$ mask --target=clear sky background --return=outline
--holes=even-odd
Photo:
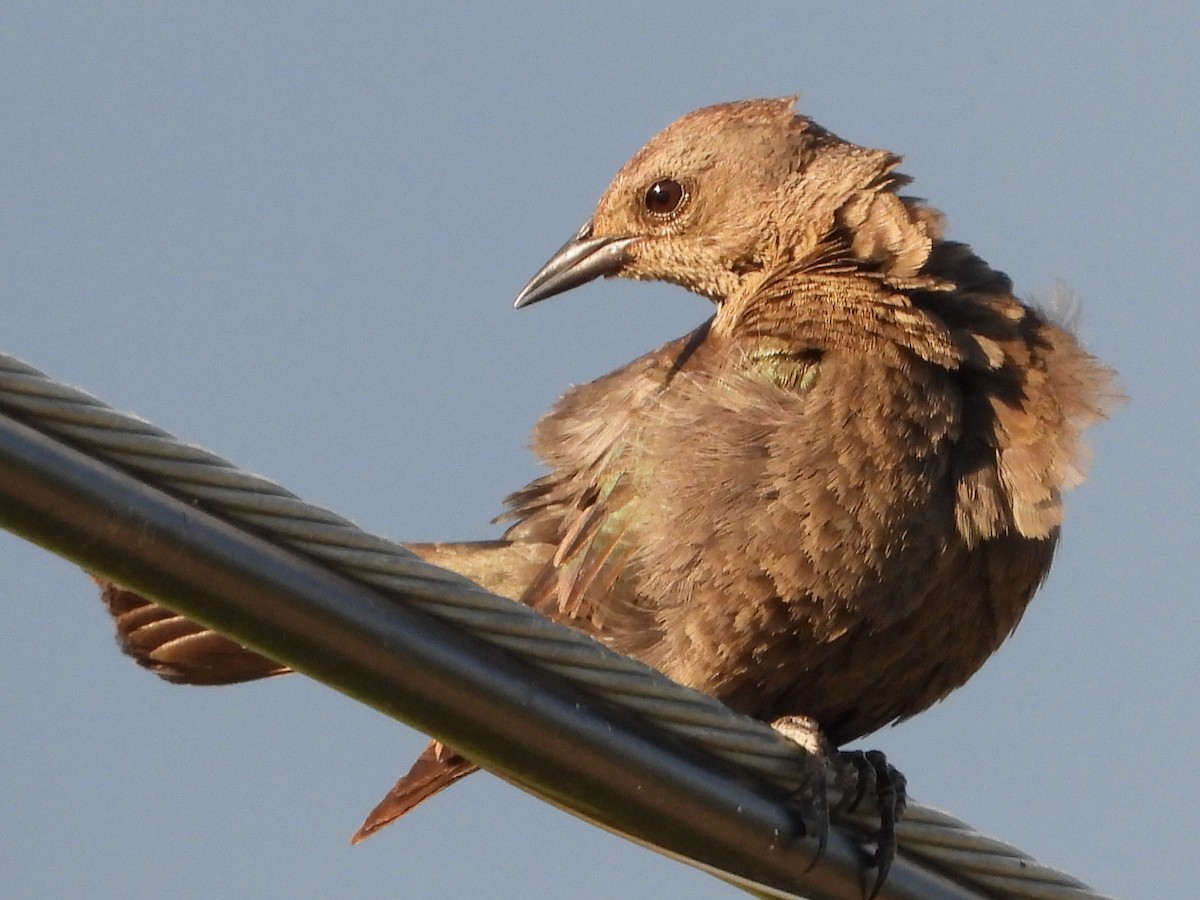
[[[566,385],[591,379],[688,330],[710,313],[706,302],[667,286],[605,281],[519,313],[510,308],[517,289],[585,218],[615,170],[658,129],[690,109],[725,100],[802,92],[801,109],[849,140],[903,153],[917,193],[947,212],[952,237],[968,241],[1030,296],[1064,282],[1083,298],[1085,342],[1118,370],[1131,402],[1090,435],[1096,456],[1088,484],[1072,494],[1058,564],[1014,637],[968,686],[917,719],[867,738],[908,774],[912,793],[1118,896],[1185,897],[1197,888],[1199,618],[1195,575],[1198,521],[1197,231],[1200,119],[1200,19],[1194,3],[825,4],[641,4],[565,12],[532,2],[497,13],[459,4],[114,4],[4,3],[0,19],[0,348],[398,540],[492,537],[502,496],[537,474],[526,433]],[[487,775],[474,776],[362,846],[349,847],[348,835],[421,747],[425,737],[300,676],[228,689],[173,688],[121,657],[91,585],[76,568],[12,536],[0,535],[0,895],[17,898],[301,897],[710,898],[742,896],[731,888],[582,824]]]

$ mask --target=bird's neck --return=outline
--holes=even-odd
[[[894,360],[911,352],[944,368],[956,368],[961,359],[956,343],[943,322],[914,302],[913,291],[892,285],[876,273],[866,272],[851,266],[813,270],[793,266],[764,272],[756,281],[721,301],[712,327],[713,339],[751,348],[785,346],[792,352],[843,352],[869,354]],[[938,286],[931,278],[929,286]]]

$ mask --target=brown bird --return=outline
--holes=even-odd
[[[850,144],[794,112],[794,98],[727,103],[693,112],[662,131],[620,170],[586,225],[537,274],[516,300],[523,307],[603,275],[672,282],[711,299],[717,312],[698,329],[591,383],[570,389],[533,430],[533,446],[549,471],[507,499],[509,530],[496,542],[409,545],[419,555],[577,628],[746,714],[768,721],[807,716],[834,747],[922,711],[965,682],[1012,632],[1050,565],[1062,518],[1061,491],[1082,481],[1082,429],[1104,416],[1117,397],[1106,369],[1084,351],[1067,329],[1013,296],[1011,282],[962,244],[944,239],[941,213],[897,192],[908,183],[894,154]],[[235,682],[286,672],[285,668],[113,585],[104,592],[125,652],[170,681],[204,684]],[[367,819],[354,840],[371,833],[476,767],[435,741]]]

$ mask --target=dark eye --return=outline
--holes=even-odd
[[[686,197],[686,192],[680,183],[672,179],[660,179],[653,183],[647,190],[643,199],[644,208],[650,214],[657,217],[666,217],[672,215],[679,209]]]

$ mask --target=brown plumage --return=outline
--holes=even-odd
[[[749,715],[770,721],[785,716],[811,716],[835,747],[926,708],[966,681],[1012,631],[1049,567],[1062,517],[1061,492],[1082,480],[1080,431],[1103,416],[1114,398],[1109,372],[1081,349],[1070,332],[1012,296],[1010,281],[962,244],[944,240],[940,213],[898,192],[909,180],[895,171],[899,157],[845,142],[793,111],[793,99],[729,103],[692,112],[660,133],[619,172],[587,225],[542,269],[517,300],[522,306],[604,274],[671,282],[712,299],[716,314],[696,331],[564,396],[533,430],[533,445],[549,471],[507,499],[509,527],[502,540],[475,544],[415,544],[416,553],[578,628]],[[285,669],[109,584],[104,592],[126,652],[171,681],[220,683],[277,674]],[[365,822],[356,839],[375,830],[475,767],[435,742]]]

